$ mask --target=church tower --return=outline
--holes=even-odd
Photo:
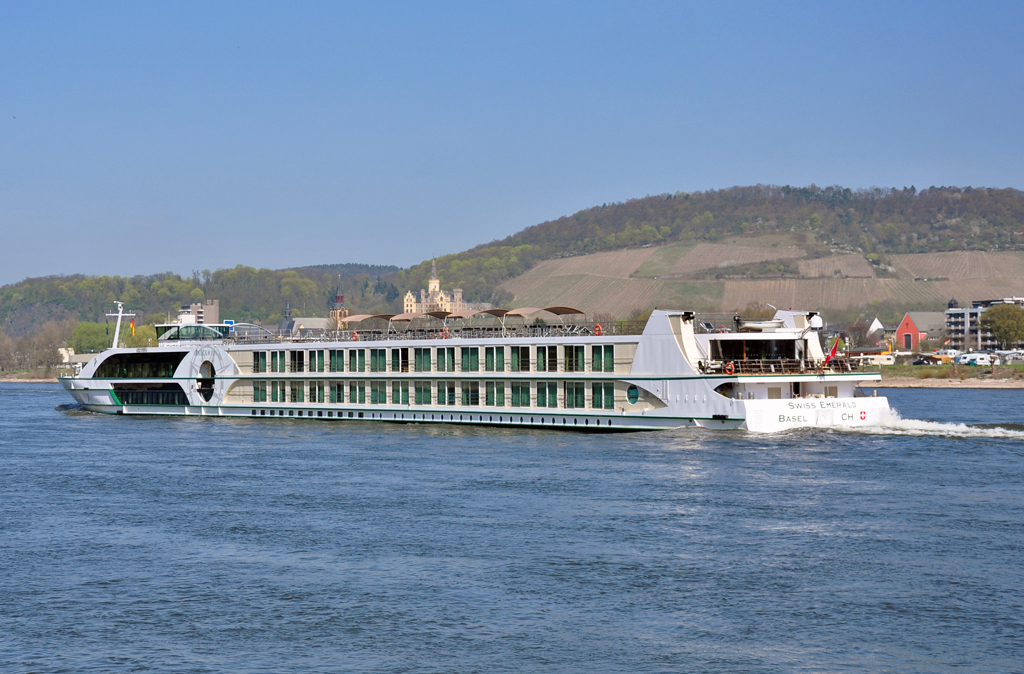
[[[344,296],[341,292],[341,275],[339,274],[330,313],[331,318],[334,319],[336,326],[340,330],[344,319],[350,314],[344,302]]]
[[[431,276],[428,282],[428,294],[439,293],[440,291],[440,285],[436,269],[436,263],[433,259],[432,262]]]

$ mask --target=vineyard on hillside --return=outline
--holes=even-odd
[[[798,264],[799,270],[802,276],[810,278],[831,278],[836,276],[849,277],[875,278],[875,273],[872,267],[863,256],[851,254],[849,255],[839,255],[809,260],[801,260]]]
[[[947,278],[952,280],[965,279],[1000,278],[1024,278],[1024,254],[1017,252],[997,252],[960,251],[918,255],[897,255],[891,256],[892,263],[901,277],[912,278]]]

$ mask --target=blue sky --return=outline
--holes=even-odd
[[[250,265],[274,268],[345,261],[406,265],[481,243],[595,204],[678,190],[689,191],[758,183],[875,186],[965,185],[1024,188],[1024,3],[757,4],[609,3],[22,3],[0,3],[0,284],[53,273],[133,274]]]

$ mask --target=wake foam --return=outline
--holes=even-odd
[[[949,423],[903,418],[898,411],[891,409],[879,425],[843,428],[845,432],[882,435],[919,436],[970,438],[1024,439],[1024,429],[1020,425],[1011,423],[1003,425],[988,424],[980,425],[969,425],[961,423]]]

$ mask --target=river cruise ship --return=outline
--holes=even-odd
[[[857,389],[860,383],[880,380],[880,373],[861,371],[844,359],[826,357],[819,338],[821,319],[813,312],[779,311],[772,320],[710,323],[690,312],[655,310],[645,323],[610,322],[604,325],[567,318],[579,312],[565,306],[540,309],[470,311],[348,317],[333,330],[273,332],[250,324],[171,324],[158,326],[159,346],[147,348],[111,348],[97,355],[77,375],[60,379],[63,386],[86,410],[111,414],[215,416],[336,422],[363,421],[486,425],[610,431],[669,429],[687,427],[773,432],[805,427],[847,427],[882,424],[889,411],[887,399]]]

